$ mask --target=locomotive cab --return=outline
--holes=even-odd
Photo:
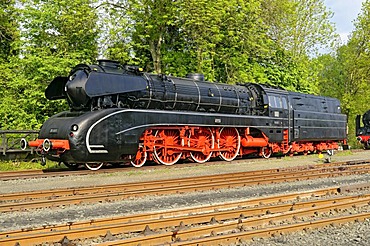
[[[291,118],[289,107],[290,107],[288,99],[288,92],[283,90],[279,90],[274,88],[265,88],[268,98],[268,105],[269,103],[268,111],[270,119],[269,125],[270,127],[268,132],[269,138],[273,141],[283,141],[284,138],[289,138],[290,134],[282,129],[288,130],[291,126],[290,118]]]

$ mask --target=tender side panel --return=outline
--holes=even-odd
[[[341,114],[320,113],[316,112],[312,112],[299,110],[294,110],[294,132],[293,139],[296,141],[305,141],[309,140],[313,141],[320,140],[325,140],[346,139],[346,116]]]

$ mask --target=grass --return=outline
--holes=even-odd
[[[0,171],[11,171],[30,170],[53,169],[64,168],[66,167],[63,165],[58,165],[58,163],[57,162],[47,161],[47,163],[45,166],[41,166],[40,161],[0,161]]]
[[[348,156],[353,155],[353,152],[350,150],[346,150],[344,151],[335,151],[334,156],[336,155],[339,156]]]

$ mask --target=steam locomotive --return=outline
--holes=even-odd
[[[370,110],[366,111],[362,117],[362,121],[363,125],[361,128],[361,115],[357,115],[356,118],[356,132],[357,140],[363,145],[365,149],[370,149]]]
[[[340,113],[340,103],[337,99],[288,91],[254,83],[232,85],[205,81],[202,74],[191,74],[185,78],[145,73],[135,66],[124,66],[111,60],[99,60],[97,65],[80,64],[73,68],[68,77],[56,77],[45,90],[46,98],[51,100],[66,99],[70,107],[69,111],[62,112],[51,117],[41,127],[38,138],[33,141],[22,140],[22,147],[28,145],[37,149],[43,157],[43,164],[48,159],[61,162],[71,168],[83,165],[92,170],[96,170],[107,163],[113,164],[130,163],[136,167],[140,167],[148,161],[166,165],[172,165],[184,159],[189,159],[197,163],[204,163],[214,156],[230,162],[239,156],[256,155],[268,158],[275,153],[290,155],[301,153],[330,151],[338,148],[339,144],[346,141],[346,116]]]

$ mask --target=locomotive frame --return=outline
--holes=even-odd
[[[97,170],[105,163],[122,163],[129,162],[136,167],[140,167],[148,161],[153,161],[159,164],[172,165],[184,159],[189,159],[198,163],[204,163],[214,156],[230,162],[239,156],[256,155],[267,158],[276,153],[291,155],[298,153],[321,152],[338,148],[340,143],[346,143],[346,116],[340,113],[340,104],[337,99],[294,92],[252,83],[232,85],[203,81],[201,76],[184,78],[143,73],[134,67],[124,67],[117,63],[105,60],[96,65],[78,65],[73,69],[68,77],[56,77],[46,90],[46,97],[52,100],[59,99],[67,99],[71,109],[53,116],[43,124],[37,139],[28,143],[32,147],[37,148],[41,154],[49,159],[65,163],[69,167],[74,168],[83,163],[91,170]]]

